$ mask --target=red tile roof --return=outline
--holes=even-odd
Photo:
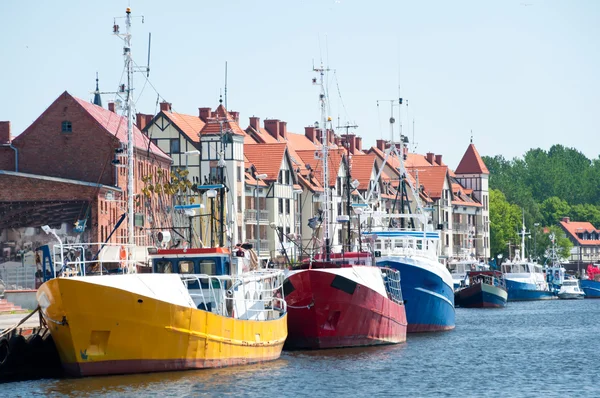
[[[204,128],[206,123],[199,117],[190,115],[173,112],[161,112],[166,117],[184,133],[190,141],[198,143],[200,140],[199,132]]]
[[[127,144],[127,119],[123,116],[117,114],[109,110],[91,103],[82,99],[72,96],[67,92],[64,93],[70,96],[109,133],[115,136],[123,143]],[[133,127],[134,145],[137,148],[145,151],[149,150],[154,155],[170,161],[172,159],[155,145],[149,141],[149,138],[140,131],[134,123]]]
[[[489,174],[488,170],[482,159],[474,145],[475,144],[470,144],[462,158],[458,166],[455,171],[456,174]]]
[[[328,158],[329,160],[329,172],[328,176],[329,182],[329,186],[331,187],[335,186],[338,174],[345,151],[341,149],[330,149]],[[300,159],[299,160],[306,165],[310,165],[310,167],[313,172],[313,176],[318,179],[322,179],[322,161],[314,158],[315,150],[302,150],[296,152]]]
[[[438,199],[441,198],[444,184],[447,174],[447,166],[428,166],[430,167],[408,168],[408,170],[416,180],[418,175],[418,181],[420,185],[423,185],[429,196],[434,199]]]
[[[253,164],[256,169],[258,174],[267,174],[266,181],[275,181],[278,179],[279,173],[284,155],[286,152],[286,143],[273,143],[271,144],[244,144],[244,153],[249,162]]]
[[[468,206],[478,207],[482,207],[482,204],[478,201],[470,196],[472,190],[468,190],[464,188],[458,183],[452,183],[452,191],[454,196],[452,202],[453,205]]]
[[[272,136],[263,128],[259,128],[259,131],[255,130],[252,126],[249,126],[246,130],[247,135],[251,136],[253,140],[257,143],[275,143],[280,142]]]
[[[205,124],[200,133],[203,135],[212,134],[220,134],[221,130],[219,119],[227,119],[223,123],[223,129],[229,129],[236,135],[240,135],[245,136],[247,135],[245,131],[241,129],[239,125],[229,113],[222,104],[215,110],[216,117],[212,117],[207,120]]]
[[[297,151],[304,150],[314,150],[318,147],[305,136],[306,135],[287,132],[288,143]]]
[[[374,154],[368,154],[364,155],[354,156],[351,159],[351,173],[352,179],[358,180],[359,182],[358,190],[365,190],[369,189],[369,185],[374,167],[376,155]]]
[[[560,225],[565,231],[571,235],[571,238],[576,240],[580,245],[585,246],[600,246],[600,239],[592,240],[586,240],[582,239],[577,236],[578,233],[588,232],[589,233],[594,232],[600,235],[600,230],[595,229],[595,227],[589,222],[584,222],[570,221],[569,219],[560,221]]]

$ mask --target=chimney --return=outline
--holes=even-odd
[[[319,144],[322,143],[322,129],[317,128],[316,131],[315,135],[316,141],[315,143]]]
[[[327,129],[327,142],[331,145],[335,143],[335,138],[334,131],[330,129]]]
[[[562,220],[563,222],[568,223],[570,222],[570,218],[568,217],[563,217]]]
[[[355,139],[355,146],[357,151],[362,151],[362,137],[358,137],[358,135]]]
[[[230,111],[229,113],[230,115],[236,123],[239,123],[239,112],[235,111]]]
[[[305,126],[305,137],[313,143],[315,143],[316,140],[315,127],[311,126],[307,126],[306,128]]]
[[[287,141],[287,122],[283,121],[280,121],[279,124],[279,131],[280,135],[283,139]]]
[[[384,152],[387,146],[387,141],[382,139],[378,139],[377,141],[376,139],[376,147],[380,150]]]
[[[276,139],[280,136],[279,121],[278,119],[266,119],[264,122],[264,127],[270,135]]]
[[[171,112],[171,103],[169,103],[165,101],[164,101],[160,103],[160,110],[164,112]]]
[[[111,112],[115,113],[115,103],[113,102],[109,102],[108,104],[108,108]]]
[[[249,118],[249,123],[250,125],[255,131],[260,132],[260,118],[254,116]]]
[[[0,145],[5,144],[7,144],[11,142],[11,128],[10,121],[0,121]]]
[[[442,155],[435,155],[435,161],[438,165],[442,165]]]
[[[337,136],[334,138],[335,144],[335,145],[339,147],[342,146],[342,141],[341,137]]]
[[[136,124],[139,130],[142,131],[148,124],[151,120],[152,119],[151,115],[147,115],[142,113],[137,113],[136,116]]]
[[[426,158],[429,163],[433,165],[434,159],[434,153],[429,152],[426,154]]]
[[[350,154],[355,154],[357,148],[356,147],[356,141],[357,139],[355,135],[353,134],[351,134],[346,136],[348,141],[347,144],[348,149]]]
[[[212,110],[210,107],[206,107],[204,108],[199,108],[199,117],[205,122],[209,119],[210,119],[212,114]]]

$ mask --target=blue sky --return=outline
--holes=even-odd
[[[560,1],[545,0],[369,1],[354,0],[216,1],[68,1],[52,2],[37,0],[25,2],[1,2],[0,46],[3,56],[0,65],[0,120],[11,120],[14,135],[21,133],[64,89],[83,99],[91,99],[96,70],[100,75],[101,91],[115,91],[123,71],[122,42],[111,35],[113,16],[121,16],[129,3],[136,15],[144,15],[145,23],[134,21],[134,56],[138,65],[146,64],[147,32],[152,32],[151,82],[177,112],[197,114],[197,107],[216,106],[224,83],[224,63],[228,62],[228,108],[239,111],[243,128],[251,115],[286,120],[289,131],[299,132],[319,118],[318,89],[311,84],[313,62],[323,61],[336,72],[329,75],[329,92],[332,118],[359,124],[357,132],[369,146],[379,138],[388,138],[389,101],[377,106],[377,101],[398,98],[399,83],[401,96],[409,100],[400,117],[404,129],[412,140],[413,119],[416,151],[441,153],[450,167],[456,167],[469,142],[470,130],[481,155],[521,156],[530,147],[548,148],[557,143],[577,148],[591,158],[599,157],[600,127],[597,114],[600,107],[600,2],[592,0]],[[148,84],[141,93],[144,77],[136,75],[137,111],[154,114],[157,95]]]

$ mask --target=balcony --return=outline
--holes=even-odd
[[[268,254],[269,250],[269,243],[265,237],[264,241],[262,238],[260,241],[260,249],[261,255],[263,255]],[[251,239],[246,241],[251,244],[252,244],[256,252],[258,252],[257,247],[257,241]]]
[[[268,210],[260,210],[259,213],[259,220],[261,223],[270,221],[269,220],[269,214]]]
[[[257,211],[253,209],[246,209],[244,215],[244,221],[250,223],[256,223],[256,216]]]

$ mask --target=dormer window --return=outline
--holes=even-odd
[[[61,126],[61,130],[63,133],[66,132],[72,132],[72,123],[69,121],[63,121]]]

